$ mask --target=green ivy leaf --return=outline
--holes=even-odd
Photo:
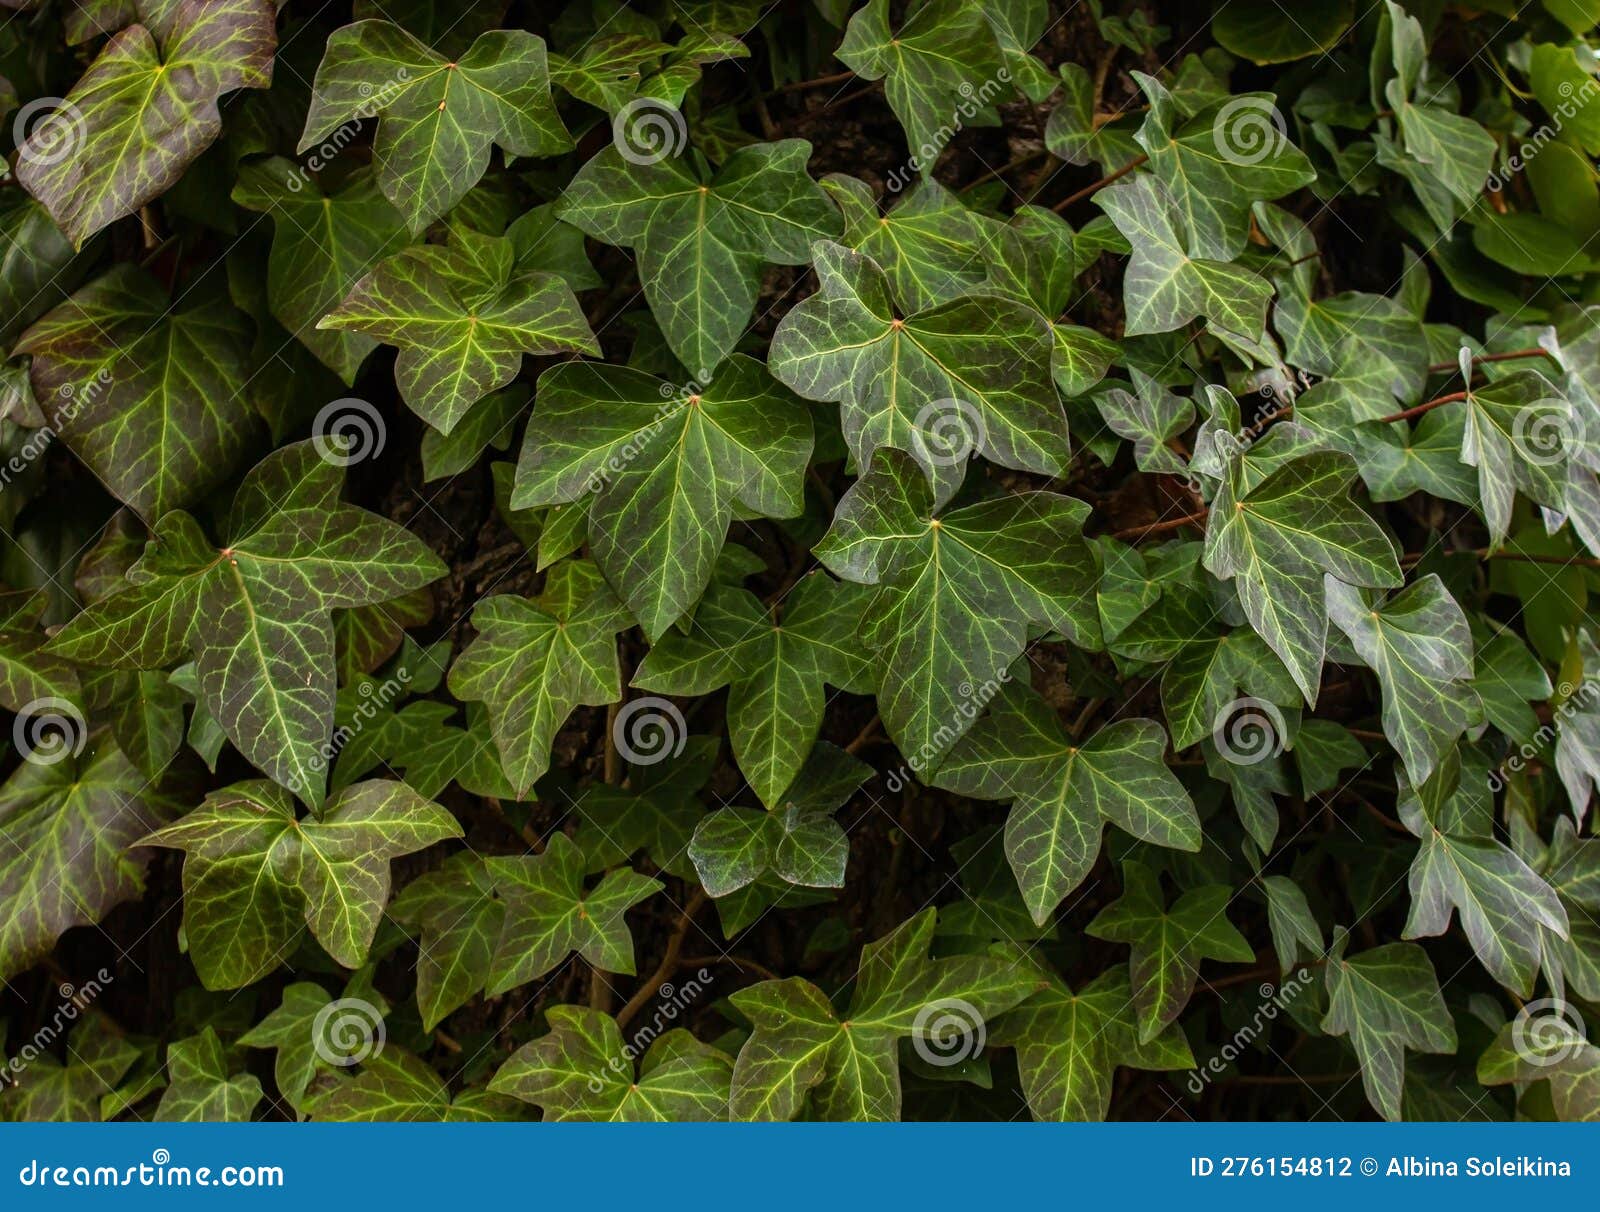
[[[767,808],[777,808],[811,752],[823,720],[826,684],[861,695],[875,689],[874,670],[855,641],[867,591],[816,572],[801,581],[770,614],[748,590],[713,585],[702,600],[687,633],[669,632],[653,647],[633,679],[633,686],[658,694],[703,695],[727,684],[730,741],[741,771]]]
[[[401,784],[381,779],[364,782],[335,793],[319,816],[296,819],[292,800],[283,788],[257,779],[213,793],[194,812],[144,838],[145,844],[184,850],[184,927],[190,954],[207,989],[241,988],[277,967],[307,927],[331,957],[349,969],[363,964],[390,893],[389,860],[462,833],[451,814]]]
[[[195,501],[224,480],[260,435],[260,423],[244,397],[251,331],[243,314],[202,294],[173,311],[166,292],[149,273],[123,263],[76,293],[21,334],[15,353],[32,355],[30,378],[34,396],[44,404],[52,426],[116,496],[149,520]]]
[[[1213,522],[1208,526],[1204,564],[1215,576],[1236,581],[1242,607],[1254,628],[1286,666],[1309,703],[1316,703],[1329,616],[1323,599],[1325,573],[1356,586],[1392,588],[1402,582],[1393,544],[1382,528],[1346,495],[1356,471],[1348,456],[1323,451],[1290,459],[1251,487],[1246,480],[1246,459],[1237,453],[1228,458],[1223,482],[1212,505]]]
[[[818,1117],[828,1120],[892,1120],[900,1114],[901,1090],[897,1041],[907,1037],[927,1043],[936,1037],[945,1043],[958,1034],[964,1047],[981,1038],[986,1023],[1040,988],[1039,974],[1014,959],[972,955],[929,959],[936,915],[930,908],[863,949],[859,976],[849,1010],[841,1017],[817,987],[798,977],[760,983],[735,993],[730,1000],[755,1026],[735,1061],[729,1115],[736,1120],[791,1120],[810,1102]]]
[[[460,699],[487,703],[501,764],[520,797],[548,768],[553,735],[579,705],[599,706],[619,700],[621,689],[615,635],[629,625],[628,616],[592,564],[569,560],[551,571],[543,594],[537,600],[497,594],[479,605],[473,612],[473,624],[480,634],[457,659],[449,674],[449,689]]]
[[[1203,315],[1212,331],[1222,337],[1255,342],[1262,336],[1272,290],[1268,283],[1248,268],[1223,261],[1191,255],[1178,208],[1168,188],[1154,175],[1140,173],[1101,190],[1094,198],[1132,247],[1132,255],[1123,278],[1127,336],[1170,332]]]
[[[872,259],[831,242],[819,242],[813,252],[820,290],[787,313],[774,334],[769,360],[773,375],[806,399],[840,402],[845,438],[859,468],[869,468],[877,451],[887,447],[909,452],[932,480],[941,505],[959,488],[969,458],[977,454],[1004,466],[1051,475],[1060,474],[1067,456],[1067,426],[1051,378],[1053,335],[1047,320],[1028,305],[987,296],[966,297],[902,319],[895,315],[884,273]]]
[[[406,885],[388,910],[394,920],[420,927],[417,970],[417,1002],[424,1029],[429,1031],[485,987],[506,914],[506,902],[497,897],[493,877],[487,862],[477,854],[452,855],[440,870],[428,873]]]
[[[556,1006],[546,1011],[551,1033],[522,1047],[497,1070],[489,1089],[542,1107],[548,1121],[626,1122],[705,1121],[725,1119],[732,1066],[726,1055],[677,1028],[654,1038],[635,1071],[633,1050],[625,1044],[615,1020],[600,1011],[574,1006]]]
[[[1085,929],[1093,937],[1131,945],[1129,970],[1134,1001],[1138,1014],[1138,1041],[1148,1045],[1183,1012],[1195,987],[1201,959],[1209,958],[1238,963],[1254,960],[1253,948],[1224,915],[1234,893],[1227,885],[1210,884],[1184,891],[1170,907],[1166,906],[1158,875],[1152,869],[1132,860],[1122,863],[1124,886],[1121,898],[1097,914]]]
[[[241,166],[231,197],[238,204],[273,216],[274,239],[267,266],[267,291],[274,317],[348,384],[353,382],[363,361],[379,342],[360,331],[325,331],[317,323],[341,303],[370,268],[405,244],[405,222],[366,173],[353,174],[338,189],[325,191],[318,180],[287,159],[274,157]]]
[[[320,458],[312,441],[278,449],[246,476],[234,500],[229,542],[220,549],[210,544],[192,518],[176,511],[161,518],[126,587],[88,606],[55,637],[50,649],[74,661],[123,668],[160,668],[192,650],[197,660],[202,700],[241,753],[312,806],[320,803],[326,779],[325,745],[333,724],[334,690],[331,609],[385,601],[434,580],[446,570],[437,557],[395,523],[338,502],[343,471]]]
[[[245,1072],[229,1077],[229,1063],[221,1041],[212,1027],[208,1026],[199,1034],[168,1045],[167,1064],[170,1080],[156,1109],[156,1121],[195,1122],[241,1122],[249,1120],[252,1112],[263,1096],[261,1084],[255,1076]]]
[[[1200,822],[1189,796],[1164,764],[1167,735],[1159,723],[1146,719],[1119,720],[1099,730],[1081,743],[1067,736],[1052,710],[1035,693],[1015,681],[1009,683],[938,768],[934,783],[964,796],[1014,801],[1005,827],[1005,850],[1033,921],[1044,925],[1061,901],[1083,881],[1099,855],[1103,828],[1108,822],[1151,844],[1198,852],[1201,845]]]
[[[700,383],[709,382],[751,321],[765,263],[800,265],[809,261],[812,241],[839,234],[839,214],[805,170],[812,146],[804,140],[790,139],[739,149],[714,176],[699,176],[678,157],[657,158],[609,145],[582,167],[562,195],[557,215],[599,240],[634,249],[646,298],[672,352]]]
[[[1360,1063],[1363,1086],[1370,1102],[1388,1121],[1398,1120],[1405,1081],[1405,1050],[1437,1054],[1454,1052],[1457,1042],[1455,1026],[1441,994],[1434,970],[1421,946],[1407,943],[1385,944],[1346,959],[1347,933],[1337,929],[1326,972],[1328,1008],[1320,1026],[1331,1035],[1348,1036]]]
[[[1051,626],[1086,647],[1099,647],[1099,624],[1093,592],[1097,577],[1094,551],[1080,535],[1086,508],[1072,498],[1044,492],[1002,497],[934,516],[932,493],[918,465],[902,451],[885,450],[840,501],[831,530],[813,550],[819,560],[843,579],[879,586],[863,615],[862,636],[879,661],[878,707],[890,733],[915,770],[931,773],[999,689],[1026,644],[1031,626]]]
[[[113,906],[141,895],[149,854],[133,844],[161,821],[169,809],[144,778],[109,740],[101,739],[80,754],[70,747],[75,734],[79,751],[83,749],[82,721],[74,735],[63,735],[60,746],[41,748],[18,766],[0,789],[0,903],[10,907],[0,919],[0,979],[10,978],[50,952],[57,938],[70,927],[97,923]],[[58,719],[70,726],[70,717],[63,713]]]
[[[917,7],[896,31],[890,25],[888,0],[872,0],[852,16],[836,56],[865,80],[883,79],[888,102],[904,128],[918,171],[927,177],[949,138],[940,129],[958,125],[991,126],[998,123],[991,101],[1007,91],[997,87],[1002,66],[994,34],[980,8],[959,0],[932,0]]]
[[[1194,1067],[1194,1059],[1180,1026],[1173,1024],[1143,1043],[1129,1012],[1135,1002],[1126,969],[1118,968],[1102,973],[1076,994],[1052,972],[1041,975],[1046,987],[1001,1017],[991,1038],[996,1045],[1016,1047],[1019,1073],[1029,1109],[1037,1121],[1104,1121],[1110,1106],[1114,1073],[1118,1066],[1145,1069],[1181,1069]]]
[[[534,413],[526,433],[511,504],[518,509],[578,501],[591,494],[588,518],[590,545],[599,567],[653,642],[682,617],[705,591],[735,511],[785,519],[802,513],[804,470],[813,446],[808,412],[751,358],[730,358],[711,384],[677,387],[630,368],[583,362],[563,363],[540,376]]]
[[[77,247],[117,218],[132,214],[176,184],[193,161],[218,138],[223,126],[217,102],[225,92],[269,87],[273,78],[276,12],[270,0],[147,0],[139,6],[143,24],[131,24],[111,38],[65,99],[64,106],[38,125],[18,150],[16,180],[44,205]]]
[[[1324,579],[1329,618],[1347,637],[1364,663],[1376,672],[1383,689],[1383,722],[1385,734],[1398,752],[1413,783],[1426,782],[1442,756],[1466,730],[1481,719],[1481,708],[1470,682],[1473,672],[1472,639],[1465,614],[1435,574],[1414,582],[1380,605],[1373,605],[1362,592],[1330,576]]]
[[[404,217],[413,234],[420,234],[432,220],[452,209],[483,176],[494,144],[511,156],[549,156],[572,146],[551,99],[544,40],[524,30],[487,30],[458,59],[449,59],[388,21],[368,20],[341,27],[330,37],[314,83],[310,108],[298,150],[302,154],[325,142],[337,151],[339,130],[356,119],[380,118],[372,150],[379,187]]]
[[[1171,93],[1154,77],[1136,71],[1132,75],[1147,98],[1149,109],[1136,138],[1148,155],[1150,168],[1165,186],[1189,234],[1188,250],[1194,257],[1227,263],[1240,256],[1249,235],[1249,214],[1252,203],[1276,199],[1312,182],[1316,176],[1309,161],[1286,137],[1273,93],[1244,93],[1207,107],[1186,120]]]
[[[353,331],[400,347],[395,368],[396,380],[409,407],[435,428],[448,435],[477,400],[512,383],[526,354],[548,355],[566,350],[599,354],[599,346],[567,282],[555,274],[519,270],[512,241],[455,229],[449,249],[426,244],[401,251],[357,282],[348,296],[319,322],[318,328]]]
[[[486,859],[487,875],[505,906],[503,923],[488,970],[487,993],[491,998],[546,974],[574,951],[596,970],[633,975],[635,967],[632,937],[624,920],[624,912],[655,894],[664,885],[625,868],[610,871],[593,889],[585,889],[583,854],[571,840],[559,833],[552,836],[544,851],[536,856],[499,856]]]

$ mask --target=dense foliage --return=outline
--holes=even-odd
[[[0,0],[0,105],[11,143],[0,199],[0,699],[13,728],[0,809],[0,1118],[1597,1118],[1600,1105],[1600,847],[1590,806],[1600,769],[1600,363],[1600,85],[1595,0],[1193,3],[1162,0],[572,0],[564,5],[481,0]]]

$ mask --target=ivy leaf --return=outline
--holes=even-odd
[[[509,385],[521,368],[523,355],[574,351],[599,354],[599,346],[567,282],[555,273],[519,271],[512,241],[457,228],[448,249],[428,244],[403,250],[358,281],[348,296],[318,323],[318,328],[354,331],[399,347],[394,373],[404,399],[418,416],[448,435],[472,405],[486,395]]]
[[[1241,604],[1252,625],[1288,669],[1309,704],[1317,700],[1329,616],[1323,598],[1325,573],[1353,585],[1388,588],[1402,583],[1394,546],[1383,529],[1346,495],[1357,472],[1348,455],[1320,451],[1290,459],[1252,487],[1247,486],[1245,459],[1235,453],[1226,464],[1224,479],[1211,508],[1214,520],[1208,527],[1203,564],[1215,576],[1236,581]]]
[[[1373,606],[1362,592],[1330,576],[1324,579],[1329,618],[1348,638],[1361,658],[1378,676],[1384,695],[1383,722],[1385,734],[1398,752],[1413,783],[1426,782],[1442,756],[1467,729],[1482,719],[1482,710],[1470,681],[1473,674],[1472,638],[1465,614],[1436,575],[1426,576],[1379,605]]]
[[[991,1037],[995,1045],[1016,1047],[1019,1074],[1030,1111],[1038,1121],[1104,1121],[1110,1107],[1113,1077],[1118,1066],[1142,1069],[1191,1069],[1195,1062],[1182,1029],[1175,1023],[1143,1043],[1128,1011],[1135,1001],[1126,969],[1120,967],[1101,974],[1076,994],[1052,972],[1042,974],[1046,987],[1003,1016]]]
[[[624,1122],[711,1121],[726,1118],[732,1064],[724,1053],[693,1038],[686,1030],[674,1029],[655,1037],[635,1073],[632,1049],[628,1048],[614,1019],[600,1011],[576,1006],[555,1006],[546,1011],[551,1033],[522,1047],[498,1069],[488,1089],[540,1106],[548,1121]]]
[[[356,119],[380,118],[372,152],[380,189],[402,214],[413,234],[420,234],[431,221],[453,208],[485,173],[492,144],[511,156],[548,156],[572,146],[551,99],[544,41],[524,30],[490,30],[480,35],[459,59],[447,59],[398,26],[379,20],[364,20],[337,29],[330,38],[315,79],[310,108],[298,150],[302,154],[335,136],[339,127]]]
[[[556,214],[598,240],[635,249],[641,283],[652,312],[676,358],[704,384],[733,349],[753,315],[764,264],[801,265],[809,260],[812,241],[839,234],[839,214],[805,170],[812,146],[804,140],[790,139],[743,148],[733,153],[715,175],[703,179],[678,158],[650,159],[609,145],[582,167],[562,195]]]
[[[52,427],[116,496],[149,520],[198,499],[225,479],[260,434],[260,424],[244,395],[251,335],[245,315],[201,293],[173,311],[166,292],[147,272],[125,262],[85,287],[22,333],[14,353],[31,355],[30,380],[34,396],[44,404]]]
[[[1406,153],[1456,204],[1445,211],[1435,203],[1428,206],[1440,228],[1447,227],[1459,214],[1477,201],[1498,148],[1493,137],[1476,122],[1425,98],[1430,89],[1419,89],[1426,58],[1426,42],[1420,22],[1391,0],[1386,0],[1385,23],[1389,29],[1395,75],[1385,84],[1385,94],[1400,131]],[[1437,193],[1432,191],[1420,194],[1426,206]]]
[[[1422,842],[1409,871],[1411,906],[1403,937],[1409,939],[1444,934],[1458,910],[1464,931],[1483,965],[1499,982],[1525,998],[1530,996],[1539,970],[1543,932],[1548,931],[1558,940],[1568,938],[1568,915],[1556,893],[1522,858],[1492,837],[1487,771],[1477,763],[1458,759],[1455,750],[1426,783],[1400,797],[1400,820]]]
[[[244,756],[314,807],[320,802],[326,778],[325,744],[334,720],[334,650],[330,609],[388,600],[437,578],[445,567],[425,546],[392,522],[338,502],[343,470],[320,459],[313,442],[301,442],[275,451],[246,476],[234,500],[230,540],[221,550],[211,545],[192,518],[177,511],[162,518],[127,586],[93,603],[68,623],[49,648],[73,661],[122,668],[160,668],[191,649],[197,659],[202,701]]]
[[[47,638],[39,623],[49,602],[43,594],[0,591],[0,705],[15,713],[24,713],[42,700],[54,700],[72,703],[81,701],[82,693],[77,675],[70,665],[59,657],[42,650]]]
[[[191,957],[206,988],[241,988],[276,968],[307,927],[330,956],[349,969],[363,964],[389,896],[389,860],[462,833],[453,816],[400,783],[374,779],[336,792],[319,817],[296,819],[292,800],[284,790],[263,780],[251,780],[211,794],[194,812],[144,838],[144,844],[184,850],[184,928]]]
[[[405,244],[405,225],[398,212],[380,193],[370,175],[356,172],[336,190],[325,191],[317,180],[288,159],[274,157],[241,166],[231,199],[240,205],[273,216],[274,239],[267,265],[267,290],[273,316],[346,383],[352,383],[364,359],[379,341],[361,332],[322,330],[317,323],[342,302],[369,268]]]
[[[331,1025],[331,1016],[318,1016],[332,1001],[330,994],[318,984],[302,981],[287,985],[283,991],[280,1005],[238,1039],[240,1045],[252,1048],[271,1048],[275,1050],[274,1075],[277,1092],[297,1111],[302,1111],[307,1088],[320,1068],[325,1069],[329,1063],[323,1055],[339,1057],[338,1049],[327,1049],[327,1043],[318,1033],[319,1020],[325,1032]]]
[[[835,56],[866,80],[885,79],[885,96],[904,129],[919,172],[928,177],[949,136],[940,129],[954,125],[996,125],[998,121],[983,86],[997,79],[1002,66],[995,37],[980,8],[957,0],[932,0],[918,7],[897,31],[890,28],[888,0],[872,0],[852,16]]]
[[[1132,75],[1150,105],[1136,139],[1149,156],[1150,169],[1165,185],[1190,234],[1189,250],[1195,257],[1230,262],[1243,252],[1249,232],[1249,213],[1253,202],[1274,200],[1312,182],[1316,175],[1305,155],[1290,143],[1281,128],[1283,122],[1272,93],[1245,93],[1205,108],[1185,121],[1171,93],[1155,77],[1136,71]]]
[[[732,994],[731,1002],[755,1027],[740,1051],[733,1072],[730,1114],[733,1120],[791,1120],[810,1101],[818,1117],[827,1120],[893,1120],[899,1115],[902,1094],[896,1041],[908,1037],[925,1041],[959,1035],[964,1046],[983,1037],[986,1022],[1011,1008],[1043,985],[1037,973],[1014,959],[971,954],[929,959],[936,915],[930,908],[863,949],[859,976],[849,1009],[841,1019],[822,992],[801,977],[765,981]]]
[[[1191,255],[1179,211],[1170,191],[1157,177],[1142,172],[1099,191],[1094,197],[1133,249],[1123,280],[1127,336],[1170,332],[1203,315],[1212,331],[1222,337],[1254,342],[1262,336],[1272,289],[1266,281],[1242,265]]]
[[[1266,894],[1269,928],[1279,963],[1280,977],[1286,976],[1299,959],[1319,960],[1324,954],[1323,935],[1319,924],[1309,905],[1304,890],[1289,876],[1274,875],[1263,877],[1262,886]]]
[[[473,623],[479,635],[458,657],[449,674],[449,688],[459,699],[486,702],[501,763],[520,798],[548,768],[554,734],[579,705],[606,705],[622,697],[615,635],[629,625],[628,616],[593,565],[577,559],[557,565],[549,574],[544,592],[537,600],[497,594],[474,608]]]
[[[1184,749],[1212,734],[1231,703],[1244,697],[1282,706],[1297,706],[1301,693],[1282,662],[1261,637],[1249,628],[1228,628],[1221,623],[1202,575],[1174,582],[1155,607],[1141,614],[1116,636],[1112,650],[1141,660],[1162,662],[1161,698],[1174,748]]]
[[[821,289],[786,313],[774,334],[768,363],[778,379],[807,399],[840,402],[845,438],[859,468],[869,467],[877,450],[889,447],[909,452],[932,480],[941,505],[959,488],[969,458],[978,454],[1000,465],[1052,476],[1060,474],[1068,453],[1066,423],[1051,377],[1054,338],[1047,320],[1027,304],[988,296],[965,297],[901,319],[894,314],[884,273],[873,260],[832,242],[818,242],[812,254]]]
[[[475,854],[452,855],[441,869],[422,876],[406,886],[391,905],[388,913],[397,921],[421,927],[417,973],[417,1001],[424,1031],[429,1031],[485,987],[505,916],[506,904],[496,896],[493,878],[486,861]]]
[[[399,1047],[387,1046],[364,1059],[358,1076],[340,1079],[328,1075],[307,1097],[304,1110],[315,1119],[339,1122],[472,1122],[516,1118],[507,1111],[516,1104],[470,1089],[452,1098],[449,1089],[429,1065]]]
[[[113,906],[141,895],[149,854],[134,844],[166,816],[166,804],[113,744],[103,738],[80,755],[65,747],[39,756],[60,755],[49,761],[23,761],[0,788],[0,902],[8,908],[0,918],[0,980],[8,979],[48,954],[59,936],[71,927],[98,922]]]
[[[263,89],[273,82],[276,12],[271,0],[170,0],[143,6],[144,24],[131,24],[113,36],[67,96],[63,107],[38,125],[18,150],[16,180],[42,202],[76,246],[116,219],[132,214],[176,184],[189,166],[223,131],[218,98],[240,88]]]
[[[1513,503],[1518,489],[1538,504],[1561,509],[1565,499],[1565,465],[1582,428],[1569,401],[1538,371],[1517,371],[1465,392],[1460,460],[1478,470],[1479,504],[1494,546],[1503,542],[1509,530]]]
[[[1188,465],[1168,446],[1168,442],[1186,430],[1193,421],[1194,411],[1191,402],[1175,395],[1141,372],[1132,371],[1136,395],[1118,387],[1096,394],[1095,404],[1106,423],[1118,436],[1133,441],[1135,462],[1141,471],[1156,474],[1184,475]]]
[[[1349,936],[1342,930],[1336,930],[1326,973],[1329,1006],[1320,1026],[1331,1035],[1348,1035],[1360,1063],[1363,1085],[1369,1101],[1387,1120],[1398,1121],[1405,1082],[1405,1050],[1439,1054],[1454,1052],[1457,1042],[1455,1026],[1441,994],[1434,970],[1422,948],[1410,943],[1385,944],[1346,959]]]
[[[836,173],[823,178],[822,184],[839,207],[844,219],[843,242],[880,266],[890,282],[896,301],[909,312],[928,310],[967,295],[981,293],[990,271],[983,256],[990,243],[989,221],[964,205],[956,195],[932,179],[921,180],[882,216],[870,186],[856,178]]]
[[[668,632],[651,650],[632,681],[636,687],[663,695],[703,695],[729,685],[727,712],[732,750],[743,774],[767,808],[777,808],[812,750],[823,720],[826,684],[863,695],[875,689],[874,670],[855,640],[867,591],[819,574],[807,575],[781,602],[781,615],[770,614],[748,590],[713,585],[695,612],[687,633]]]
[[[688,848],[698,878],[708,894],[720,900],[750,885],[770,873],[787,883],[807,887],[842,888],[850,849],[844,829],[825,811],[819,812],[793,803],[778,813],[738,807],[722,808],[701,819]]]
[[[728,361],[711,384],[677,387],[630,368],[585,362],[564,363],[542,374],[517,471],[511,507],[521,509],[593,498],[588,511],[590,545],[597,564],[653,642],[694,605],[709,583],[735,509],[769,517],[795,517],[804,509],[803,480],[812,447],[811,419],[803,406],[774,382],[759,363],[741,355]]]
[[[910,455],[886,449],[840,501],[830,531],[813,550],[818,559],[841,578],[879,587],[862,615],[862,638],[879,659],[878,709],[892,737],[916,770],[930,773],[1000,688],[1034,625],[1055,628],[1083,647],[1099,648],[1095,554],[1080,534],[1087,507],[1072,498],[1041,492],[996,498],[934,517],[931,488]]]
[[[36,1056],[27,1066],[27,1081],[10,1084],[0,1095],[0,1105],[8,1114],[8,1119],[41,1122],[93,1122],[100,1119],[99,1108],[102,1097],[115,1090],[118,1083],[138,1059],[141,1051],[135,1043],[113,1030],[99,1013],[91,1013],[72,1030],[67,1040],[66,1063],[60,1063],[50,1051]]]
[[[228,1062],[221,1041],[212,1027],[208,1026],[199,1034],[168,1045],[167,1062],[170,1081],[156,1109],[155,1120],[170,1122],[243,1122],[249,1120],[252,1112],[264,1095],[259,1079],[245,1072],[230,1077]]]
[[[633,939],[623,918],[626,911],[657,893],[664,885],[625,868],[610,871],[592,890],[585,890],[583,852],[563,834],[556,833],[540,855],[487,858],[488,876],[505,905],[503,924],[488,970],[487,995],[493,997],[550,972],[574,950],[597,970],[632,975],[635,970]]]
[[[1142,864],[1131,860],[1122,864],[1124,887],[1122,898],[1102,910],[1084,929],[1092,937],[1131,945],[1129,969],[1134,1002],[1138,1013],[1138,1041],[1148,1045],[1182,1013],[1194,989],[1201,959],[1208,958],[1237,963],[1254,960],[1253,948],[1224,915],[1234,891],[1227,885],[1209,884],[1184,892],[1167,908],[1157,873]]]
[[[1081,883],[1098,858],[1104,826],[1111,823],[1145,842],[1195,852],[1201,848],[1201,825],[1188,794],[1164,764],[1167,736],[1159,723],[1146,719],[1120,720],[1102,728],[1080,744],[1067,736],[1052,710],[1029,688],[1011,681],[937,769],[934,784],[968,797],[1014,800],[1005,828],[1005,850],[1034,923],[1043,925],[1064,898]]]

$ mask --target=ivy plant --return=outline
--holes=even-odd
[[[1256,2],[868,0],[272,4],[267,0],[8,0],[0,49],[0,703],[12,741],[0,772],[0,1052],[0,1120],[291,1120],[1600,1119],[1600,616],[1600,9],[1574,0],[1477,5]]]

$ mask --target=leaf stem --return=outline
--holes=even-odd
[[[1141,154],[1120,168],[1054,205],[1052,209],[1057,213],[1064,211],[1073,204],[1096,193],[1101,189],[1113,183],[1148,161],[1148,155]]]
[[[698,888],[682,910],[678,925],[669,940],[661,962],[657,968],[616,1015],[616,1022],[619,1028],[624,1027],[658,992],[661,986],[676,969],[686,934],[695,916],[709,899],[703,888]]]
[[[1401,411],[1379,418],[1378,423],[1391,423],[1412,418],[1426,413],[1438,407],[1467,399],[1470,393],[1465,390],[1445,395]]]
[[[1203,524],[1208,516],[1208,511],[1202,511],[1176,518],[1113,532],[1111,537],[1120,540],[1131,540],[1176,529],[1189,524]]]
[[[1537,347],[1533,347],[1500,353],[1477,355],[1471,358],[1472,365],[1501,362],[1536,357],[1553,357],[1547,350]],[[1458,368],[1458,362],[1442,362],[1428,365],[1429,373],[1454,370]]]

